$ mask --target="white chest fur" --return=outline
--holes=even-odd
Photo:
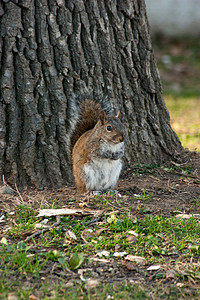
[[[113,153],[117,152],[121,152],[121,150],[124,154],[124,142],[119,143],[115,144],[111,144],[107,142],[103,142],[101,145],[101,147],[100,147],[102,151],[109,151]]]
[[[94,158],[90,160],[90,162],[84,165],[83,169],[86,180],[86,184],[87,190],[98,190],[113,189],[115,186],[118,180],[121,170],[122,166],[122,162],[120,158],[116,160],[105,158]],[[123,155],[124,151],[124,142],[112,145],[106,144],[102,144],[101,150],[105,151],[109,151],[112,153],[121,152]]]

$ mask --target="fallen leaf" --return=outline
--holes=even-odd
[[[41,223],[46,225],[49,221],[50,220],[46,218],[44,219],[43,219]]]
[[[74,281],[73,280],[69,280],[65,285],[66,288],[71,287],[75,286],[74,285]]]
[[[116,244],[115,247],[114,247],[116,252],[118,252],[118,250],[122,247],[118,244]]]
[[[99,279],[95,279],[89,278],[89,280],[88,278],[85,286],[86,288],[87,289],[89,290],[95,288],[96,287],[100,284],[100,280]]]
[[[36,255],[32,253],[33,254],[27,254],[26,257],[34,257]]]
[[[16,213],[14,211],[12,212],[7,213],[10,215],[14,215]]]
[[[81,209],[71,209],[66,208],[62,209],[43,209],[39,210],[39,214],[35,217],[41,217],[45,216],[48,217],[62,215],[92,215],[99,216],[102,212],[101,210],[97,210]]]
[[[104,231],[108,229],[104,228],[100,228],[99,230],[96,230],[96,231],[89,228],[90,229],[86,229],[82,232],[81,237],[84,241],[85,243],[89,243],[88,242],[86,239],[88,238],[97,237]]]
[[[175,216],[177,217],[176,218],[188,219],[192,216],[191,215],[187,214],[179,214]]]
[[[36,223],[34,226],[34,228],[39,229],[44,228],[48,228],[48,226],[41,223]]]
[[[4,237],[2,237],[2,239],[0,241],[1,244],[8,245],[7,239]]]
[[[97,253],[98,256],[101,257],[103,256],[108,257],[110,255],[110,251],[104,250],[102,251]]]
[[[153,265],[149,267],[148,266],[147,271],[159,270],[161,266],[159,265]]]
[[[115,252],[113,255],[113,256],[118,257],[122,257],[126,255],[128,253],[125,251],[123,252]]]
[[[175,270],[171,269],[169,270],[167,270],[166,273],[166,278],[173,279],[177,278],[176,277],[176,273]]]
[[[29,296],[29,300],[39,300],[39,298],[32,294]]]
[[[7,300],[16,300],[19,298],[13,293],[9,293],[8,296]]]
[[[200,214],[179,214],[175,216],[177,217],[175,218],[189,219],[189,218],[200,219]]]
[[[126,238],[128,239],[126,239],[128,243],[129,242],[137,242],[137,237],[133,235],[130,236]]]
[[[185,283],[178,282],[176,285],[179,287],[184,287],[185,285]]]
[[[82,253],[75,253],[70,257],[69,262],[70,268],[73,270],[75,270],[79,268],[83,262],[85,258],[84,254]]]
[[[95,237],[101,236],[99,235],[104,231],[109,230],[105,228],[101,228],[95,231],[93,231]]]
[[[68,230],[67,232],[66,230],[64,241],[64,245],[68,245],[74,243],[77,239],[77,238],[75,234],[72,230]]]
[[[146,264],[146,259],[143,257],[131,255],[127,255],[125,258],[125,260],[129,261],[134,262],[137,264],[144,265],[142,264]]]
[[[138,233],[134,232],[136,231],[130,230],[129,229],[128,233],[137,237],[138,235]]]
[[[114,297],[110,295],[108,295],[106,299],[106,300],[110,300],[111,298],[111,300],[115,298]]]
[[[4,218],[5,220],[5,215],[2,215],[0,218],[0,223],[1,223],[5,222]]]
[[[69,230],[65,233],[65,238],[69,240],[77,240],[77,238],[73,231]]]
[[[85,272],[85,269],[79,269],[77,273],[80,275],[80,279],[85,282],[87,280],[83,277],[83,273]]]
[[[103,258],[92,257],[91,259],[94,261],[100,262],[103,263],[110,263],[110,260]]]
[[[90,238],[94,237],[93,236],[93,230],[89,228],[89,229],[82,230],[84,231],[81,233],[81,237],[86,244],[89,242],[85,239]]]

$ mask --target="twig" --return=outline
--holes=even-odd
[[[158,181],[160,181],[162,180],[154,176],[150,175],[148,176]]]
[[[55,268],[56,264],[57,263],[54,263],[51,271],[49,272],[52,274]]]
[[[160,269],[158,270],[151,276],[150,276],[149,280],[152,280],[161,270]]]
[[[173,174],[179,175],[180,176],[192,178],[198,180],[196,181],[200,180],[200,177],[198,176],[186,174],[177,172],[170,172]]]
[[[189,177],[195,179],[197,179],[197,181],[200,180],[200,177],[196,175],[193,175],[185,174],[175,171],[171,171],[170,173],[185,177]],[[176,162],[171,161],[172,164],[178,167],[181,167],[187,164],[188,162],[188,161],[184,163],[180,164],[174,163]],[[196,169],[195,171],[197,171]]]
[[[15,187],[17,192],[21,199],[21,200],[23,204],[24,200],[21,194],[18,189],[17,184],[15,182]]]
[[[159,210],[155,210],[157,211],[151,213],[152,215],[156,214],[162,210],[160,208]]]
[[[87,244],[90,243],[84,238],[83,233],[82,231],[81,236],[82,240]]]
[[[90,221],[84,222],[81,224],[85,225],[89,225],[97,222],[101,220],[101,216],[98,218],[94,219]]]
[[[5,176],[3,174],[2,178],[3,184],[6,185],[7,185],[6,181],[5,180]]]
[[[49,227],[38,231],[32,234],[31,236],[27,237],[25,241],[28,241],[37,236],[43,234],[48,231],[56,227],[61,223],[61,219],[60,216],[57,216],[56,218],[57,220],[53,225]]]

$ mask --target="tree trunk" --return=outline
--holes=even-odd
[[[1,88],[0,109],[0,177],[4,177],[11,184],[15,183],[23,185],[32,184],[39,188],[45,186],[56,186],[69,183],[72,177],[71,160],[71,140],[78,116],[78,107],[83,98],[92,98],[109,106],[114,110],[120,109],[126,132],[126,155],[125,159],[128,164],[136,162],[160,164],[168,159],[172,159],[182,148],[179,140],[171,128],[168,113],[162,95],[160,79],[155,62],[151,44],[144,0],[15,0],[11,1],[3,0],[0,5],[1,24],[0,33]]]

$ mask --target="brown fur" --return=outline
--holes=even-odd
[[[80,108],[81,112],[80,121],[76,129],[73,139],[72,146],[74,146],[76,142],[82,134],[91,129],[95,126],[99,119],[102,109],[100,104],[92,100],[88,99],[86,100],[80,104]]]
[[[87,176],[83,172],[83,167],[88,163],[94,158],[105,159],[102,152],[101,145],[104,142],[113,144],[117,143],[121,143],[124,139],[124,134],[121,122],[119,121],[118,117],[109,116],[104,112],[99,104],[92,100],[86,100],[80,105],[81,113],[81,119],[74,136],[73,145],[74,145],[72,153],[73,171],[77,188],[82,193],[87,192],[86,186]],[[107,132],[107,126],[111,126],[112,130]]]

